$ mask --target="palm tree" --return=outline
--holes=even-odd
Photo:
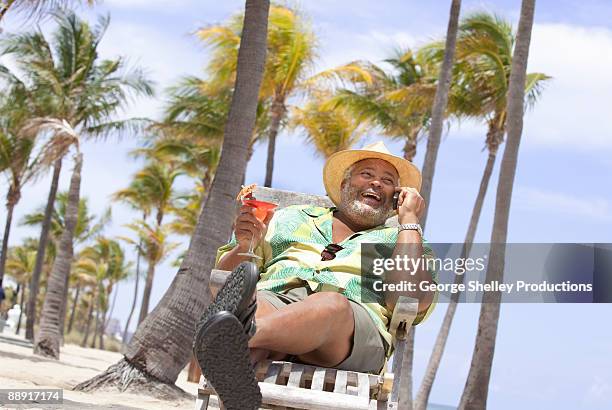
[[[91,213],[88,198],[80,198],[79,200],[74,237],[75,244],[82,244],[99,235],[110,222],[111,218],[111,209],[107,208],[105,212],[100,216]],[[57,196],[51,216],[50,232],[51,244],[56,248],[62,234],[66,226],[66,214],[68,202],[68,192],[61,192]],[[23,216],[21,225],[32,227],[40,226],[44,221],[46,205],[33,212]]]
[[[142,182],[137,183],[133,180],[128,188],[118,191],[113,195],[113,199],[129,204],[133,209],[142,211],[142,222],[144,223],[151,211],[152,205],[148,197],[147,192]],[[122,339],[123,343],[125,344],[127,340],[127,334],[130,322],[135,309],[138,297],[139,283],[141,273],[140,272],[141,252],[142,242],[141,241],[135,246],[137,257],[136,262],[135,283],[133,300],[125,326]]]
[[[441,65],[431,112],[430,132],[428,137],[424,163],[422,183],[420,193],[426,204],[424,212],[419,221],[420,225],[425,229],[428,208],[430,204],[430,197],[437,155],[440,143],[444,119],[446,115],[455,49],[456,36],[461,4],[461,0],[452,0],[450,10],[443,61]],[[400,400],[399,404],[402,408],[413,409],[412,368],[415,333],[416,329],[412,328],[408,335],[408,350],[409,354],[405,355],[402,367],[407,370],[405,379],[400,381]]]
[[[181,172],[166,164],[153,160],[134,175],[133,183],[140,188],[150,204],[150,207],[155,210],[155,219],[158,226],[161,225],[165,214],[170,207],[173,194],[172,186],[176,178]]]
[[[89,337],[94,311],[97,307],[97,303],[99,299],[98,293],[99,291],[99,282],[98,277],[102,274],[97,271],[98,267],[95,262],[89,261],[89,265],[78,269],[83,269],[83,274],[90,276],[88,279],[88,291],[89,291],[84,299],[84,306],[87,310],[85,324],[83,334],[83,338],[80,345],[82,347],[86,347]]]
[[[139,319],[139,324],[146,318],[152,289],[156,266],[164,260],[172,250],[176,248],[179,244],[168,242],[168,238],[169,228],[165,225],[150,225],[144,221],[140,221],[126,226],[138,236],[137,242],[128,238],[121,238],[133,245],[139,244],[138,251],[147,261],[148,266],[143,297],[141,304],[141,311]]]
[[[291,128],[300,128],[304,131],[307,142],[315,147],[317,153],[326,158],[339,151],[349,149],[359,141],[365,131],[365,128],[359,118],[354,117],[350,111],[344,106],[333,108],[327,102],[332,95],[321,91],[315,93],[309,101],[301,108],[297,107],[293,109],[291,116]]]
[[[446,38],[443,61],[441,65],[435,96],[432,109],[432,115],[424,162],[422,183],[420,193],[426,204],[429,204],[438,150],[440,145],[441,137],[450,88],[455,49],[461,2],[460,0],[452,0]],[[427,212],[428,207],[427,205],[419,222],[424,229],[426,224]]]
[[[141,170],[136,173],[127,190],[120,191],[115,194],[115,198],[122,199],[129,199],[137,195],[142,196],[137,200],[147,203],[146,209],[155,210],[155,214],[156,226],[151,230],[161,230],[163,219],[166,212],[171,209],[171,202],[173,195],[173,191],[172,186],[177,176],[182,173],[173,166],[154,159]],[[149,263],[139,318],[139,324],[143,321],[149,311],[149,303],[155,269],[155,265],[159,262],[150,263],[155,260],[154,255],[141,254],[147,259]],[[139,238],[146,238],[148,235],[143,235]],[[142,223],[149,227],[144,221]],[[142,247],[141,243],[138,247]]]
[[[108,17],[101,17],[96,25],[92,27],[73,13],[68,11],[55,13],[57,28],[49,42],[41,30],[19,34],[6,34],[0,43],[3,53],[12,55],[18,63],[19,72],[24,74],[24,80],[4,66],[0,66],[0,72],[8,80],[14,83],[19,82],[30,85],[30,89],[36,90],[36,102],[42,112],[36,121],[31,121],[29,133],[35,134],[44,129],[52,129],[52,138],[64,138],[46,146],[59,157],[64,156],[70,145],[66,142],[84,138],[106,137],[116,132],[136,127],[134,122],[113,120],[113,116],[123,107],[131,95],[152,95],[151,83],[147,80],[140,69],[127,69],[125,60],[120,58],[113,60],[99,60],[98,48],[110,21]],[[47,238],[43,236],[44,228],[39,243],[40,261],[32,276],[29,311],[33,312],[38,291],[38,284]],[[33,337],[34,314],[29,314],[25,337]],[[72,129],[77,138],[68,138],[65,129]]]
[[[91,287],[92,292],[86,331],[82,344],[84,346],[88,339],[91,320],[95,310],[96,322],[94,328],[94,336],[90,347],[94,347],[98,336],[99,338],[99,347],[104,348],[104,338],[105,318],[108,307],[108,300],[114,285],[126,277],[130,263],[126,263],[124,253],[117,241],[99,235],[93,244],[83,249],[74,265],[74,272],[86,283]]]
[[[71,270],[71,275],[74,279],[76,289],[73,299],[73,303],[66,333],[70,334],[72,330],[78,305],[81,301],[79,298],[81,291],[96,284],[95,272],[92,274],[90,259],[88,258],[80,252]]]
[[[154,143],[164,144],[163,152],[157,151],[154,156],[161,154],[180,155],[183,159],[183,166],[188,165],[192,169],[202,167],[206,168],[197,172],[205,177],[202,183],[205,187],[204,195],[209,184],[212,178],[209,174],[218,161],[218,152],[221,146],[225,125],[230,107],[233,89],[229,84],[222,86],[217,82],[206,81],[196,77],[190,76],[181,79],[177,85],[172,87],[168,91],[170,97],[168,104],[165,108],[163,121],[152,126],[154,130],[160,131],[160,136]],[[252,155],[254,144],[261,139],[268,129],[268,117],[269,105],[264,98],[259,98],[258,103],[256,125],[249,143],[249,161]],[[195,153],[174,152],[174,145],[188,143],[188,152],[196,148]],[[206,153],[208,149],[212,153],[217,152],[217,156],[210,159],[202,158],[201,153]],[[193,171],[185,170],[189,176],[193,176]],[[204,159],[203,164],[199,159]]]
[[[111,211],[109,207],[100,218],[90,213],[87,198],[80,198],[78,208],[76,225],[74,231],[74,244],[81,244],[100,234],[110,221],[111,217]],[[62,233],[66,225],[66,212],[68,200],[68,192],[59,193],[52,211],[49,230],[50,241],[46,248],[51,248],[54,255],[56,253]],[[38,210],[24,216],[21,224],[28,226],[38,226],[45,223],[45,207],[42,207]],[[63,299],[60,328],[63,334],[65,316],[68,300],[68,294],[70,277],[66,277],[65,297]],[[52,256],[49,260],[54,261]]]
[[[137,183],[133,180],[128,187],[113,194],[113,200],[124,202],[129,205],[135,210],[142,212],[142,222],[144,223],[151,212],[152,204],[147,195],[147,191],[142,182]],[[140,242],[135,246],[137,257],[136,261],[135,282],[134,295],[128,318],[127,318],[123,334],[122,341],[125,344],[127,340],[127,334],[130,322],[136,306],[138,295],[140,275],[141,275],[140,270],[141,254],[140,250],[142,246],[142,242]]]
[[[115,240],[99,236],[94,244],[84,249],[81,253],[81,257],[90,260],[94,267],[96,275],[98,290],[98,310],[96,313],[96,321],[95,332],[92,344],[92,348],[96,340],[96,334],[99,338],[99,348],[104,349],[104,335],[107,323],[106,316],[109,307],[108,302],[114,286],[127,277],[129,270],[130,264],[126,262],[124,253],[118,242]]]
[[[62,157],[60,156],[55,162],[53,166],[53,172],[51,180],[51,184],[44,212],[44,216],[38,242],[38,246],[34,268],[29,287],[30,291],[27,306],[28,312],[33,312],[32,314],[28,314],[28,318],[26,324],[26,332],[25,336],[27,340],[32,340],[34,336],[34,325],[36,317],[36,302],[38,293],[40,277],[45,264],[45,260],[49,239],[49,234],[53,209],[57,194],[62,164]]]
[[[21,246],[11,248],[9,251],[6,267],[6,273],[15,279],[18,285],[16,291],[19,296],[19,305],[21,309],[16,329],[16,335],[20,331],[22,315],[23,315],[25,290],[26,286],[29,281],[34,264],[36,249],[36,244],[30,240],[26,240]]]
[[[316,39],[309,24],[296,10],[285,6],[271,6],[269,15],[267,60],[261,92],[262,96],[270,99],[270,120],[266,169],[265,186],[270,187],[272,179],[276,138],[288,111],[287,99],[301,91],[307,86],[306,77],[314,62],[316,55]],[[207,27],[198,32],[199,37],[213,48],[213,55],[208,70],[212,75],[215,83],[226,84],[235,76],[236,64],[235,56],[240,44],[240,35],[242,28],[242,16],[235,16],[228,25]]]
[[[189,192],[182,195],[178,195],[173,203],[172,212],[174,218],[168,225],[170,231],[176,234],[188,236],[190,237],[193,233],[197,224],[198,217],[201,211],[203,203],[203,198],[202,191],[205,189],[201,187],[196,187],[196,193]]]
[[[191,356],[190,348],[194,335],[194,324],[212,298],[208,289],[209,273],[213,267],[217,247],[229,237],[234,212],[227,212],[234,207],[235,194],[239,190],[245,170],[248,151],[248,142],[252,135],[256,120],[258,96],[265,65],[269,0],[246,0],[244,26],[238,57],[236,83],[230,111],[226,125],[221,157],[209,195],[200,215],[186,255],[170,287],[158,305],[138,328],[122,359],[102,373],[76,386],[76,390],[89,391],[114,385],[119,387],[122,391],[129,387],[173,397],[182,396],[173,384]]]
[[[491,243],[499,245],[491,247],[486,277],[486,283],[503,280],[505,249],[511,200],[523,124],[525,85],[527,78],[526,72],[535,10],[535,0],[523,0],[517,32],[516,43],[514,48],[508,90],[508,114],[506,119],[508,139],[501,163],[499,181],[497,189],[494,219]],[[486,408],[487,396],[499,317],[501,296],[500,292],[488,292],[483,296],[476,340],[469,373],[458,409]]]
[[[506,121],[508,105],[507,95],[509,78],[512,60],[512,50],[515,40],[511,25],[498,17],[482,13],[476,13],[462,19],[459,31],[457,46],[458,51],[456,81],[452,87],[464,86],[468,89],[454,93],[464,95],[465,112],[471,111],[473,116],[484,118],[488,128],[485,140],[488,155],[463,245],[461,257],[467,257],[470,253],[499,147],[506,131]],[[460,293],[452,294],[416,400],[416,409],[420,410],[425,408],[441,360],[457,306]],[[529,73],[525,86],[525,104],[530,108],[536,103],[545,83],[550,77],[542,73]],[[464,275],[455,275],[456,283],[463,283]]]
[[[52,273],[49,278],[41,315],[39,330],[34,347],[34,353],[44,356],[59,359],[59,348],[61,332],[61,317],[63,302],[65,295],[66,277],[69,273],[73,254],[73,236],[77,220],[82,160],[81,154],[77,151],[74,168],[70,183],[68,204],[66,212],[66,226],[60,239],[57,256],[53,265]],[[33,313],[29,311],[28,317]]]
[[[332,108],[346,107],[358,120],[369,123],[370,127],[380,130],[386,136],[404,141],[404,158],[411,162],[416,154],[417,143],[429,123],[436,87],[435,82],[436,66],[427,54],[414,53],[409,49],[395,50],[394,55],[383,61],[393,68],[387,71],[380,66],[368,61],[356,61],[319,73],[310,80],[314,83],[331,79],[339,80],[341,87],[326,105]]]
[[[158,140],[155,145],[150,151],[150,155],[154,157],[159,161],[166,164],[174,163],[180,173],[184,174],[196,179],[197,183],[201,187],[202,199],[203,202],[209,190],[220,158],[220,144],[216,143],[209,146],[206,143],[202,144],[198,141],[194,142],[182,139],[163,138]]]
[[[41,163],[44,158],[40,158],[33,153],[35,141],[29,138],[22,138],[19,134],[21,129],[28,117],[33,112],[28,108],[27,96],[22,87],[16,87],[0,97],[0,172],[5,173],[9,181],[6,202],[7,216],[0,254],[0,287],[2,286],[13,214],[14,209],[21,197],[21,190],[23,186],[40,172],[42,167]]]
[[[9,10],[15,13],[21,13],[25,14],[30,18],[38,19],[59,9],[74,6],[72,5],[82,3],[81,0],[76,1],[74,0],[0,0],[0,23]],[[93,6],[97,0],[86,0],[86,2],[89,6]]]

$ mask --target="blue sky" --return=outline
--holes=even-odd
[[[612,242],[612,194],[609,181],[612,170],[612,130],[607,123],[612,85],[612,4],[605,1],[538,1],[528,70],[544,72],[553,77],[533,111],[527,113],[515,184],[508,236],[509,242]],[[502,306],[489,398],[491,409],[605,409],[612,402],[610,305],[511,305]],[[164,102],[163,89],[184,74],[200,75],[208,53],[191,33],[199,27],[221,22],[244,6],[241,0],[214,2],[155,0],[107,0],[93,11],[84,10],[82,14],[91,17],[109,10],[113,19],[101,48],[103,56],[127,55],[132,63],[145,66],[159,85],[157,98],[137,101],[125,114],[156,116]],[[414,48],[445,33],[450,1],[336,1],[308,0],[299,3],[311,20],[321,43],[316,71],[361,58],[379,62],[398,45]],[[483,148],[485,127],[477,122],[451,123],[439,152],[426,234],[430,242],[457,242],[463,239],[486,158]],[[141,164],[126,155],[138,142],[126,135],[120,140],[85,144],[83,195],[89,198],[93,211],[100,214],[109,203],[109,195],[125,186]],[[432,392],[432,402],[456,405],[464,385],[473,347],[479,307],[469,303],[459,307],[440,371]],[[277,141],[274,187],[323,195],[321,173],[323,161],[297,135],[282,133]],[[446,307],[440,304],[430,319],[418,327],[415,361],[415,385],[418,386]],[[517,24],[520,0],[508,1],[463,1],[462,15],[477,10],[493,11]],[[26,188],[15,215],[16,221],[42,204],[47,195],[49,178],[43,178]],[[476,241],[486,242],[490,238],[500,153],[482,214]],[[123,205],[113,204],[113,224],[105,232],[112,236],[127,234],[122,225],[139,216]],[[157,269],[152,298],[152,306],[162,297],[176,270],[167,263]],[[247,182],[263,183],[266,149],[259,146],[247,170]],[[125,320],[134,288],[129,282],[120,286],[115,317]],[[17,244],[23,237],[39,235],[37,231],[15,225],[10,244]],[[65,166],[60,189],[67,189],[70,164]],[[6,31],[16,30],[21,24],[9,18]],[[424,147],[421,143],[415,163],[422,166]],[[393,152],[401,153],[401,143],[387,142]],[[1,209],[0,222],[5,220],[5,209]]]

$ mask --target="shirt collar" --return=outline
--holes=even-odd
[[[302,210],[302,211],[311,217],[316,218],[329,214],[333,215],[333,212],[338,208],[334,207],[324,207],[310,206],[303,209]]]
[[[301,210],[313,219],[313,222],[322,235],[331,243],[331,223],[333,217],[333,213],[338,209],[335,207],[325,207],[310,206]],[[380,230],[387,229],[386,225],[382,225],[354,233],[350,238],[356,237],[366,233]],[[326,221],[331,222],[328,227],[323,225]]]

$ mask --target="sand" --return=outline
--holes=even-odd
[[[175,401],[165,401],[142,395],[107,391],[91,393],[76,392],[71,390],[75,385],[96,375],[121,359],[121,354],[97,349],[84,348],[69,344],[62,347],[59,361],[52,360],[33,355],[31,346],[24,339],[4,332],[0,334],[0,389],[16,389],[59,388],[63,389],[64,404],[60,406],[39,406],[27,405],[7,407],[0,396],[0,409],[17,408],[25,408],[118,409],[127,408],[150,409],[194,409],[197,384],[188,382],[186,368],[181,372],[176,383],[178,387],[193,395],[193,400]]]

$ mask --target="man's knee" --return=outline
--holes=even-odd
[[[327,314],[339,323],[353,323],[353,312],[349,300],[342,294],[335,292],[317,292],[307,297],[312,301],[316,303],[318,306],[322,306]]]

